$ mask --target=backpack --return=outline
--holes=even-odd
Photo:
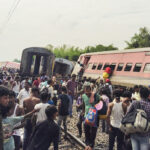
[[[135,133],[145,133],[149,131],[149,123],[147,115],[145,111],[141,109],[140,102],[136,104],[139,106],[135,109],[133,109],[133,111],[127,113],[126,116],[123,117],[120,127],[120,130],[126,134]]]
[[[98,113],[97,109],[95,107],[91,107],[89,110],[88,114],[86,115],[84,123],[92,127],[97,127],[97,123]]]
[[[101,101],[103,104],[102,108],[98,111],[99,119],[104,120],[107,118],[107,105],[105,101]]]

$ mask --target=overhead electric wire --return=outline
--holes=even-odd
[[[2,33],[2,32],[8,24],[15,11],[21,0],[17,0],[19,1],[15,0],[12,6],[13,7],[11,7],[5,22],[3,24],[0,30],[0,33]]]

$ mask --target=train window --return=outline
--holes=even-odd
[[[134,67],[133,72],[140,72],[142,65],[142,63],[136,63]]]
[[[109,68],[109,63],[105,63],[104,67],[103,68],[104,71],[108,66]]]
[[[97,68],[97,70],[101,70],[103,65],[104,64],[100,63]]]
[[[122,71],[124,64],[123,63],[119,63],[117,69],[117,71]]]
[[[92,69],[93,70],[95,70],[97,66],[97,64],[93,64]]]
[[[130,71],[132,67],[132,63],[127,63],[125,68],[124,71]]]
[[[116,64],[117,63],[112,63],[110,66],[110,67],[112,71],[115,70]]]
[[[149,73],[150,73],[150,63],[147,63],[146,65],[145,63],[144,72]]]

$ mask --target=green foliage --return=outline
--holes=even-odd
[[[93,46],[88,46],[83,49],[78,48],[80,47],[75,47],[73,46],[69,47],[65,45],[64,45],[60,47],[54,47],[51,45],[47,45],[46,48],[53,52],[57,58],[63,58],[68,59],[72,61],[77,61],[80,55],[84,53],[98,52],[107,51],[113,50],[117,50],[118,48],[113,46],[113,45],[106,46],[100,45],[96,45],[95,47]]]
[[[13,62],[21,63],[19,62],[22,62],[18,59],[14,59]]]
[[[130,42],[126,41],[125,41],[127,45],[127,48],[125,49],[134,48],[139,48],[146,47],[150,47],[150,34],[149,30],[145,27],[144,28],[140,28],[139,31],[138,35],[137,33],[132,37]]]

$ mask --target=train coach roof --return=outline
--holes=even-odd
[[[150,52],[150,47],[146,47],[148,48],[142,48],[130,49],[118,50],[106,51],[100,52],[86,53],[85,53],[80,56],[90,55],[88,56],[92,55],[105,54],[110,54],[123,53],[129,53],[142,52]]]
[[[46,48],[36,47],[29,47],[31,48],[27,48],[23,50],[23,53],[28,53],[29,52],[36,53],[43,54],[43,53],[47,55],[55,55],[47,49]]]

